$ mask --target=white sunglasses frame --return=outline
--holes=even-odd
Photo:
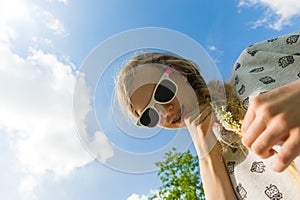
[[[174,69],[170,67],[168,67],[165,71],[161,78],[160,79],[157,83],[153,91],[152,96],[150,101],[147,105],[143,110],[141,114],[138,118],[136,124],[138,126],[142,126],[150,128],[156,127],[160,120],[160,116],[158,111],[155,107],[154,105],[157,103],[162,104],[167,104],[171,102],[176,96],[178,89],[178,87],[176,83],[170,78],[170,73],[171,75],[174,71]],[[168,80],[174,84],[175,86],[175,90],[174,95],[169,101],[165,102],[160,102],[156,100],[155,100],[154,96],[157,89],[159,85],[163,80]],[[151,108],[155,110],[158,115],[159,118],[157,124],[156,122],[155,126],[146,126],[141,123],[140,120],[144,113],[148,108]]]

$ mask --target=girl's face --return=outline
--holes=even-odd
[[[177,91],[174,98],[170,102],[165,104],[161,103],[155,103],[154,107],[155,107],[160,117],[158,125],[163,127],[172,129],[176,128],[185,127],[184,118],[195,109],[198,104],[197,98],[195,93],[193,89],[187,81],[185,77],[178,72],[175,71],[169,75],[170,79],[177,85]],[[149,66],[135,73],[135,77],[133,81],[133,85],[140,85],[133,92],[130,99],[139,117],[148,105],[152,98],[153,94],[156,84],[163,74],[165,70],[155,67],[149,67]]]

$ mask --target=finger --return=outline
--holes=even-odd
[[[254,121],[255,117],[255,109],[253,108],[254,106],[255,105],[251,104],[250,105],[243,120],[242,129],[242,130],[243,135],[246,131],[247,133],[247,130],[253,121]]]
[[[212,111],[211,107],[206,107],[202,112],[195,117],[192,117],[185,119],[185,122],[191,134],[193,134],[197,133],[198,137],[200,138],[204,138],[207,133],[208,130],[209,132],[209,127],[211,120],[211,116]]]
[[[255,119],[251,125],[243,135],[242,138],[242,142],[246,147],[251,148],[251,146],[258,136],[264,131],[266,127],[264,123],[259,118],[255,118]]]
[[[187,113],[184,117],[184,119],[191,119],[197,117],[203,108],[201,107],[196,107],[196,108],[191,111],[192,112]]]
[[[269,134],[264,132],[255,140],[251,146],[251,150],[256,154],[261,157],[265,159],[271,157],[275,153],[273,149],[273,146],[277,144],[277,143],[281,140],[274,136],[269,136]]]
[[[190,122],[195,120],[195,119],[199,117],[200,114],[204,112],[204,111],[210,107],[208,104],[204,104],[200,106],[195,109],[184,117],[185,122],[186,120]]]
[[[187,116],[184,119],[185,124],[188,129],[190,134],[191,134],[192,138],[194,138],[196,136],[200,138],[203,138],[205,135],[206,129],[204,132],[199,125],[205,120],[208,114],[209,113],[205,112],[205,109],[207,109],[207,106],[202,106],[198,108],[200,109],[195,109],[194,112],[191,113]],[[202,113],[200,114],[199,110],[201,109]]]
[[[263,158],[267,158],[273,155],[274,154],[274,150],[272,148],[281,141],[287,136],[287,130],[283,127],[285,126],[279,126],[278,128],[278,123],[275,121],[272,122],[274,123],[269,124],[265,130],[258,136],[251,146],[251,150],[261,157]]]
[[[279,153],[277,154],[275,159],[271,165],[271,167],[274,171],[279,172],[281,172],[286,169],[293,160],[299,155],[300,149],[300,140],[299,135],[295,134],[292,133],[288,139],[284,142]]]
[[[212,115],[205,115],[207,116],[203,116],[203,119],[199,125],[197,126],[198,130],[198,136],[200,132],[201,137],[200,135],[203,144],[212,144],[212,141],[215,141],[215,138],[213,133],[212,131],[211,120],[210,116]]]
[[[211,117],[211,112],[212,114],[211,108],[208,107],[206,108],[199,114],[195,117],[188,119],[190,124],[194,124],[192,125],[195,126],[195,127],[204,123],[204,122],[209,124],[211,120],[210,121]]]
[[[200,114],[199,117],[199,122],[201,123],[206,120],[211,116],[212,111],[211,107],[208,106],[204,109],[203,110]]]

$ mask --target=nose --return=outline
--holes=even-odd
[[[167,118],[168,116],[173,114],[174,105],[173,107],[173,105],[169,103],[170,104],[157,104],[156,107],[159,112],[159,113],[162,117]]]

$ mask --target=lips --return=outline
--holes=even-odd
[[[181,119],[183,111],[183,105],[180,110],[177,114],[175,118],[173,119],[172,123],[174,124],[179,122],[180,124],[181,120]]]
[[[181,117],[181,113],[179,113],[175,119],[174,119],[172,123],[175,123],[179,121]]]

